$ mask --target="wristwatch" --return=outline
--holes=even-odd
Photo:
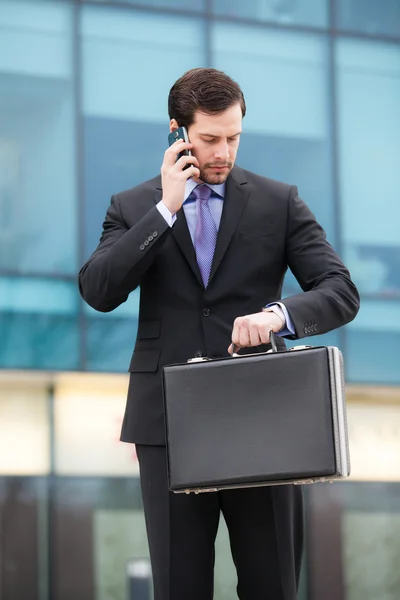
[[[279,331],[280,331],[286,327],[286,319],[283,311],[279,305],[272,305],[274,306],[264,307],[262,308],[262,312],[272,312],[276,314],[281,320],[282,322],[282,326]]]

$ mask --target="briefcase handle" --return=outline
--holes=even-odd
[[[272,331],[274,330],[270,330],[269,334],[270,336],[270,341],[272,348],[272,352],[277,354],[278,350],[276,340],[276,334]],[[238,346],[234,345],[233,348],[234,351],[231,356],[232,358],[240,356],[242,356],[237,353],[236,349],[239,349]]]

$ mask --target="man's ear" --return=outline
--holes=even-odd
[[[172,132],[177,129],[178,129],[179,125],[176,119],[171,119],[170,122],[170,132]]]

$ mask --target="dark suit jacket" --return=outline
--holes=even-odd
[[[280,300],[284,275],[289,266],[305,292],[283,299],[296,329],[296,338],[323,333],[343,325],[354,318],[359,308],[359,296],[348,272],[326,239],[324,232],[306,205],[298,197],[296,188],[235,167],[227,180],[226,193],[215,253],[208,287],[204,289],[183,210],[178,211],[176,224],[170,228],[155,206],[162,196],[161,178],[157,177],[136,187],[113,196],[103,227],[103,233],[98,247],[81,270],[79,276],[80,291],[87,303],[97,310],[105,312],[113,310],[127,299],[131,291],[140,286],[140,308],[137,340],[129,368],[130,378],[128,397],[121,437],[123,441],[157,445],[165,443],[161,374],[163,365],[182,362],[193,356],[226,357],[235,317],[260,311],[267,303]],[[264,351],[267,346],[258,346],[257,350]]]

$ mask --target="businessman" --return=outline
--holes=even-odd
[[[113,196],[103,226],[100,244],[79,273],[81,295],[93,308],[107,313],[126,301],[130,293],[140,285],[140,305],[138,333],[129,369],[130,380],[121,440],[137,444],[144,507],[153,575],[155,600],[212,600],[213,592],[214,544],[221,512],[227,524],[238,581],[237,592],[241,600],[296,600],[303,544],[302,488],[291,485],[217,492],[200,495],[175,495],[168,490],[161,378],[162,366],[201,356],[226,357],[235,344],[245,353],[269,350],[269,330],[277,332],[281,349],[285,347],[284,338],[295,339],[324,333],[352,321],[359,309],[359,296],[344,265],[326,240],[325,233],[293,186],[269,179],[235,166],[246,107],[241,87],[222,71],[199,68],[185,73],[171,88],[168,101],[171,132],[185,126],[190,142],[179,140],[165,150],[160,176]],[[303,289],[302,293],[281,299],[282,282],[289,266]],[[191,150],[192,156],[178,156],[185,150]]]

